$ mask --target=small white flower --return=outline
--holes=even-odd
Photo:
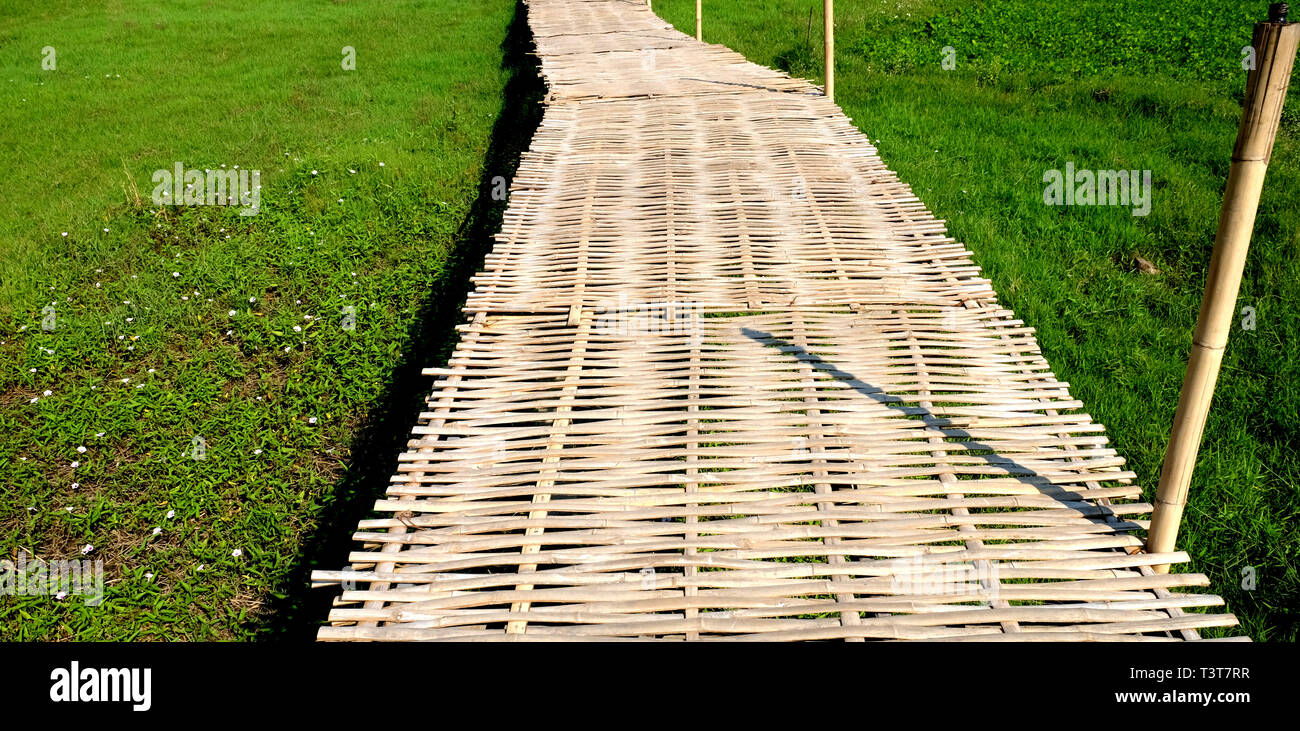
[[[166,518],[170,519],[175,517],[175,512],[173,508],[173,510],[169,510],[166,514]]]
[[[72,461],[70,465],[71,468],[74,469],[78,468],[80,465],[79,461]]]
[[[251,303],[253,303],[256,301],[256,297],[250,297],[248,301]]]
[[[309,417],[308,422],[310,424],[314,424],[318,421],[316,417]]]
[[[50,390],[46,390],[43,392],[43,396],[48,397],[52,395],[52,391]]]
[[[62,236],[65,237],[69,236],[68,235],[68,232],[62,232]]]
[[[65,509],[68,513],[72,513],[73,511],[73,507],[69,506],[67,507],[65,507]]]
[[[126,317],[126,322],[128,322],[129,323],[134,321],[134,318],[128,317],[127,319]]]
[[[180,277],[179,272],[174,271],[171,275],[175,278]]]
[[[152,572],[146,572],[144,575],[146,579],[151,580],[153,579],[154,575]]]
[[[385,163],[384,162],[380,162],[379,165],[380,167],[384,167],[385,165]]]
[[[297,325],[296,324],[293,328],[294,333],[295,332],[301,332],[301,327]]]
[[[204,564],[200,564],[197,568],[196,570],[200,572],[204,571],[206,565]]]
[[[312,170],[311,173],[314,176],[318,174],[318,171],[316,170]]]
[[[87,450],[87,448],[83,446],[78,446],[76,450],[79,453],[85,453]]]
[[[99,432],[94,435],[98,438],[102,438],[105,434],[105,432]]]
[[[252,451],[254,455],[259,455],[263,452],[262,451],[261,449],[256,449]]]
[[[121,383],[125,384],[130,382],[130,378],[129,377],[120,379]]]
[[[154,535],[158,535],[160,534],[162,529],[159,527],[154,527],[152,533]]]
[[[83,555],[88,554],[94,550],[93,545],[87,544],[82,547],[81,552]]]
[[[150,368],[146,371],[149,373],[155,373],[156,371],[157,370],[153,368]]]
[[[60,591],[55,594],[56,600],[61,601],[65,599],[69,595],[64,591]]]
[[[80,484],[76,482],[75,482],[71,483],[71,488],[75,490],[80,488]]]
[[[39,397],[34,397],[30,399],[30,403],[35,404],[39,402]]]
[[[241,556],[242,556],[242,550],[237,548],[233,550],[231,554],[232,556],[237,558]]]

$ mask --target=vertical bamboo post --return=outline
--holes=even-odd
[[[825,50],[824,64],[825,68],[825,92],[828,99],[834,102],[834,56],[833,17],[833,0],[824,0],[824,28]]]
[[[1248,78],[1242,117],[1232,159],[1197,327],[1157,492],[1147,544],[1148,553],[1165,553],[1173,550],[1207,416],[1232,321],[1256,213],[1300,37],[1300,25],[1286,22],[1287,4],[1277,2],[1269,7],[1269,20],[1255,25],[1253,39],[1256,63]],[[1168,565],[1154,567],[1161,573],[1168,572]]]
[[[702,41],[702,0],[696,0],[695,8],[696,12],[696,37],[697,41]]]

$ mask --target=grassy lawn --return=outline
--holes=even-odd
[[[1267,2],[1204,0],[1163,7],[1133,0],[988,0],[861,0],[837,4],[837,102],[880,147],[883,158],[973,252],[1003,300],[1034,328],[1050,364],[1107,430],[1153,498],[1190,345],[1244,92],[1241,48],[1250,42],[1252,24],[1266,16]],[[1300,215],[1300,88],[1295,81],[1264,193],[1239,305],[1256,308],[1255,330],[1233,329],[1178,545],[1193,557],[1188,570],[1207,573],[1248,634],[1259,641],[1298,639],[1300,524]],[[758,62],[821,81],[821,3],[814,0],[705,0],[704,40],[728,45]],[[1152,170],[1153,198],[1149,216],[1133,216],[1130,208],[1044,205],[1044,171],[1063,170],[1069,161],[1079,170]],[[655,0],[655,11],[685,32],[694,34],[693,0]],[[1242,588],[1248,566],[1256,573],[1255,589]],[[1159,274],[1140,272],[1137,257],[1153,263]],[[944,47],[951,47],[955,68],[943,69]]]
[[[525,31],[513,0],[308,2],[281,0],[235,4],[0,0],[0,227],[0,557],[103,559],[108,590],[102,607],[86,607],[79,598],[2,597],[0,639],[219,639],[311,635],[324,614],[304,581],[313,564],[341,566],[355,521],[386,483],[429,382],[417,375],[451,343],[457,304],[501,210],[484,192],[495,175],[509,176],[537,116],[535,71],[516,72]],[[234,207],[153,205],[151,174],[179,162],[188,168],[260,169],[262,212],[244,217]],[[355,70],[343,69],[344,46],[355,48]],[[56,69],[42,69],[46,46],[55,48]]]

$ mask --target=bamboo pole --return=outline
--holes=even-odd
[[[696,37],[697,41],[702,41],[702,0],[696,0],[695,8],[696,12]]]
[[[833,12],[833,0],[824,0],[824,23],[825,55],[824,59],[825,73],[825,92],[828,99],[834,102],[834,61]]]
[[[1269,8],[1269,20],[1255,25],[1253,43],[1256,54],[1256,68],[1250,72],[1240,125],[1222,205],[1218,230],[1193,344],[1159,484],[1147,544],[1148,553],[1163,553],[1173,549],[1232,320],[1256,213],[1300,37],[1300,25],[1286,22],[1287,4],[1275,3]],[[1167,563],[1154,568],[1163,574],[1168,571]]]

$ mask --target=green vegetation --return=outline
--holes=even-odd
[[[1123,0],[863,1],[837,4],[837,101],[881,150],[882,157],[973,252],[1005,303],[1036,329],[1047,360],[1109,434],[1150,495],[1156,485],[1191,339],[1244,90],[1241,48],[1250,43],[1252,23],[1266,17],[1267,3],[1206,0],[1174,6]],[[1297,141],[1300,101],[1293,93],[1274,154],[1239,303],[1257,309],[1256,330],[1233,330],[1179,542],[1193,560],[1181,569],[1205,573],[1242,622],[1241,630],[1259,640],[1297,640],[1300,542],[1300,259],[1300,152]],[[705,1],[704,40],[730,46],[755,61],[812,78],[820,77],[822,2],[779,0],[767,3]],[[1152,170],[1154,195],[1150,216],[1134,217],[1129,208],[1044,206],[1044,172],[1070,163],[1083,170]],[[694,33],[694,3],[689,0],[656,0],[655,11],[685,32]],[[1258,572],[1255,590],[1242,589],[1247,566]],[[953,47],[956,68],[942,68],[945,46]],[[1158,275],[1139,271],[1138,256],[1154,264]]]
[[[535,72],[515,73],[526,32],[511,0],[466,3],[381,0],[323,4],[284,0],[224,5],[194,0],[97,4],[0,0],[0,156],[6,161],[0,195],[0,557],[14,559],[21,550],[46,559],[103,559],[108,583],[104,605],[86,608],[80,598],[2,597],[0,639],[213,639],[313,634],[325,611],[304,580],[313,565],[342,566],[354,523],[386,484],[428,384],[417,373],[451,343],[456,307],[501,212],[485,192],[495,174],[507,176],[535,124]],[[242,218],[234,207],[153,205],[151,174],[179,162],[189,168],[260,169],[262,213]],[[356,70],[342,68],[344,45],[356,49]],[[56,70],[41,68],[45,46],[55,48]]]

